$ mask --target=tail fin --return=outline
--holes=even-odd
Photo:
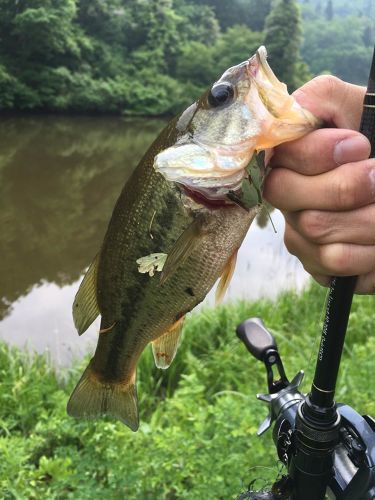
[[[137,397],[135,381],[135,373],[131,382],[125,385],[121,383],[102,383],[96,375],[89,365],[86,369],[70,398],[67,407],[67,411],[70,416],[77,417],[95,418],[106,414],[118,419],[128,426],[134,432],[138,430],[139,424]]]

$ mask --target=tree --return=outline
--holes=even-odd
[[[367,18],[371,18],[373,11],[373,0],[367,0],[365,9],[366,15],[369,17]]]
[[[86,34],[102,40],[113,45],[123,45],[125,36],[124,31],[124,19],[127,15],[127,11],[122,5],[120,0],[79,0],[77,3],[78,7],[77,18],[78,23],[84,28]]]
[[[325,12],[325,16],[328,21],[330,21],[332,20],[334,15],[333,6],[333,2],[332,0],[328,0]]]
[[[334,0],[155,0],[0,0],[0,109],[18,109],[75,112],[146,114],[172,113],[189,103],[227,67],[247,58],[260,44],[265,43],[269,52],[271,66],[279,77],[293,90],[311,76],[306,61],[314,73],[329,72],[362,84],[366,83],[371,46],[375,35],[371,14],[374,10],[375,0]],[[301,30],[298,2],[302,11],[305,41],[301,49],[303,60],[300,56]],[[359,7],[367,18],[357,16]]]
[[[368,47],[372,46],[373,44],[374,36],[374,32],[373,28],[371,24],[368,24],[365,28],[365,29],[363,33],[363,41],[365,46]]]
[[[184,42],[189,40],[203,43],[210,46],[215,43],[220,33],[220,27],[212,7],[205,5],[199,5],[191,3],[187,4],[183,3],[177,10],[179,16],[181,21],[178,27],[180,37]]]
[[[265,20],[271,9],[272,0],[199,0],[195,0],[194,3],[200,5],[209,5],[213,9],[222,29],[225,30],[234,25],[242,23],[254,31],[262,31],[264,28]]]
[[[216,16],[222,29],[225,30],[229,27],[238,24],[247,24],[248,19],[250,14],[249,9],[249,0],[230,0],[232,1],[224,0],[195,0],[194,3],[199,4],[208,5],[213,8]]]
[[[266,19],[269,14],[271,10],[272,0],[250,0],[249,6],[247,9],[248,14],[246,20],[246,25],[254,31],[263,31],[264,29]]]
[[[242,61],[247,59],[254,54],[257,49],[263,42],[263,37],[261,33],[252,31],[245,26],[238,25],[230,28],[224,33],[221,36],[213,49],[214,53],[213,58],[217,73],[218,76],[229,67],[238,64]]]
[[[45,3],[45,6],[27,7],[21,12],[17,13],[13,20],[14,29],[13,30],[14,41],[17,45],[17,49],[25,62],[31,60],[42,62],[53,65],[57,63],[58,59],[68,53],[71,55],[79,55],[79,48],[77,44],[75,29],[72,21],[76,14],[76,5],[74,0],[64,0],[62,1],[52,0]]]
[[[303,70],[306,74],[306,66],[301,66],[300,46],[301,42],[301,22],[299,9],[294,0],[277,0],[274,4],[270,13],[266,20],[265,33],[265,44],[267,48],[273,70],[280,80],[287,84],[290,90],[294,90],[300,83],[300,79],[299,73]]]
[[[330,73],[352,83],[366,85],[371,59],[372,51],[365,47],[363,41],[364,32],[365,28],[361,19],[349,16],[339,18],[337,15],[332,21],[328,22],[322,18],[306,25],[304,36],[305,40],[302,49],[302,53],[304,60],[309,61],[309,66],[314,74]]]

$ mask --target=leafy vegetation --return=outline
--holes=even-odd
[[[344,0],[332,0],[325,2],[320,2],[316,0],[308,0],[303,3],[302,12],[304,19],[304,42],[301,50],[303,59],[309,64],[310,69],[314,74],[331,73],[347,81],[358,84],[366,84],[371,61],[372,49],[375,42],[375,26],[374,22],[375,4],[374,0],[364,0],[356,2],[348,2]]]
[[[279,297],[276,304],[263,300],[253,303],[242,302],[194,314],[188,319],[182,345],[170,369],[165,372],[155,369],[150,351],[143,353],[138,372],[138,381],[142,424],[135,435],[120,423],[107,419],[96,421],[76,421],[66,416],[65,409],[68,396],[83,367],[77,365],[64,380],[52,371],[42,357],[29,358],[18,351],[0,345],[0,495],[4,499],[42,498],[117,499],[129,498],[156,499],[233,499],[253,477],[268,480],[276,475],[278,468],[270,435],[257,439],[255,432],[267,409],[255,400],[255,393],[265,389],[265,373],[261,364],[252,359],[234,335],[235,326],[249,316],[260,315],[275,334],[290,377],[302,368],[308,369],[304,389],[308,389],[313,371],[320,317],[326,292],[315,284],[299,296],[290,291]],[[372,332],[375,317],[372,297],[355,297],[339,382],[337,398],[351,404],[360,412],[375,413],[373,365],[375,342]]]
[[[303,64],[300,56],[301,32],[301,28],[299,14],[299,10],[296,4],[293,0],[283,0],[275,3],[273,8],[266,20],[265,31],[265,44],[272,56],[272,68],[282,81],[287,84],[289,88],[294,89],[307,81],[310,75],[306,64]]]
[[[193,101],[224,69],[245,59],[262,43],[267,42],[271,64],[292,90],[313,75],[328,71],[355,83],[366,83],[375,26],[370,13],[375,9],[374,0],[363,0],[355,3],[344,0],[300,0],[303,23],[295,0],[153,0],[24,0],[20,1],[2,0],[0,6],[0,110],[26,110],[155,115],[177,112]],[[301,33],[305,41],[301,47]],[[302,60],[299,52],[302,46]]]

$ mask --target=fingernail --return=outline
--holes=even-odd
[[[371,193],[375,198],[375,165],[374,167],[370,169],[369,176],[369,178],[371,186]]]
[[[333,157],[334,161],[339,165],[351,162],[358,161],[368,158],[370,151],[370,146],[369,142],[366,137],[361,135],[357,135],[352,137],[345,139],[337,143],[334,148]]]

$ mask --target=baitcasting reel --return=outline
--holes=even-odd
[[[305,422],[304,408],[308,408],[312,413],[324,410],[312,402],[310,395],[306,396],[298,390],[304,375],[301,370],[290,383],[286,376],[275,340],[259,318],[253,318],[247,320],[238,326],[237,334],[251,354],[265,364],[269,394],[258,394],[257,398],[268,405],[269,414],[259,428],[258,435],[262,434],[273,426],[273,438],[280,461],[287,467],[289,475],[276,482],[270,492],[247,491],[237,499],[272,500],[283,500],[289,498],[297,500],[321,500],[316,495],[323,495],[322,498],[346,500],[370,500],[375,498],[375,420],[367,415],[362,416],[349,406],[344,404],[336,404],[337,412],[331,410],[333,420],[322,432],[318,417],[314,423]],[[295,460],[297,449],[302,447],[302,460],[307,468],[312,468],[302,478],[295,472],[300,465]],[[317,489],[311,484],[315,481],[321,482],[320,493],[316,493]],[[333,457],[330,464],[325,463],[328,449]],[[277,377],[273,371],[278,371]]]

